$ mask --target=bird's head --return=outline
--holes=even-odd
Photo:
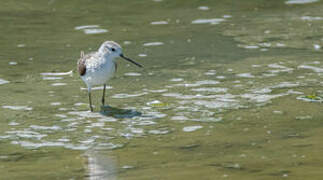
[[[119,44],[113,41],[105,41],[100,47],[98,51],[103,54],[108,56],[112,58],[120,57],[138,66],[139,67],[143,67],[140,64],[123,55],[122,48]]]

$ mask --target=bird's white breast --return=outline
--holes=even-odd
[[[106,84],[108,80],[112,78],[115,72],[115,63],[112,58],[107,57],[96,54],[88,59],[87,59],[85,63],[86,67],[86,72],[84,76],[82,76],[82,80],[86,83],[88,87],[91,87],[97,85],[101,85]]]

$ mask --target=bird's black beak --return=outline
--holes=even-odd
[[[143,66],[129,58],[126,57],[122,54],[120,54],[120,57],[136,65],[137,65],[137,66],[142,68]]]

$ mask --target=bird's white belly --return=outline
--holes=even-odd
[[[98,65],[97,64],[91,65],[92,64],[87,65],[86,74],[83,76],[82,77],[83,81],[87,84],[88,87],[91,87],[97,85],[101,85],[106,84],[108,80],[112,78],[115,72],[115,67],[114,62],[110,61],[106,61],[108,62]]]

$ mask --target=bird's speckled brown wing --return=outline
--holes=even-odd
[[[77,64],[78,68],[78,71],[81,77],[82,76],[86,73],[86,68],[85,61],[86,63],[86,58],[83,51],[81,51],[80,55],[80,59],[79,59]]]
[[[84,58],[80,58],[78,61],[78,71],[80,75],[81,76],[85,75],[86,71],[86,67],[85,63],[86,59]]]

